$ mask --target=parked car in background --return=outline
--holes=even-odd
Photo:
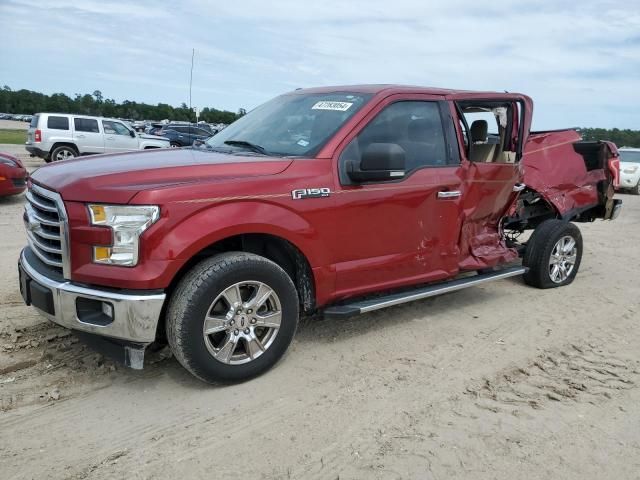
[[[640,148],[634,148],[624,147],[619,149],[620,161],[620,181],[619,188],[629,190],[636,195],[640,195]]]
[[[137,133],[123,122],[116,119],[68,114],[40,113],[33,116],[27,136],[25,147],[30,154],[45,159],[46,162],[64,160],[82,155],[106,153],[120,153],[139,150],[169,147],[169,139]]]
[[[145,122],[143,121],[134,121],[131,125],[136,132],[144,132],[145,128]]]
[[[151,122],[145,129],[145,133],[146,133],[150,135],[160,135],[160,133],[159,133],[165,125],[165,124],[158,122]]]
[[[0,196],[5,196],[18,194],[24,191],[26,187],[26,182],[28,174],[20,160],[16,157],[7,153],[0,152]]]
[[[170,124],[163,127],[157,134],[158,134],[169,139],[171,147],[184,147],[193,145],[195,141],[203,141],[212,136],[213,135],[210,131],[194,126],[188,124],[184,125],[180,124]]]
[[[219,129],[214,128],[212,125],[204,122],[200,122],[194,125],[194,126],[207,131],[211,134],[209,135],[214,135],[218,133]]]

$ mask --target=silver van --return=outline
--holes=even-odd
[[[48,162],[64,160],[82,155],[106,153],[118,153],[155,148],[167,148],[171,146],[168,139],[161,137],[137,133],[120,120],[109,118],[67,114],[47,113],[39,113],[34,115],[31,121],[25,145],[26,150],[33,156],[38,156]]]

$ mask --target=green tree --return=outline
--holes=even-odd
[[[195,115],[184,102],[178,108],[165,103],[151,105],[128,100],[118,103],[112,99],[105,99],[101,91],[96,89],[92,94],[84,94],[76,93],[73,98],[61,93],[56,93],[49,95],[24,89],[15,91],[5,84],[0,91],[0,112],[4,113],[27,114],[32,114],[46,111],[64,113],[72,113],[92,115],[101,115],[111,117],[151,120],[180,120],[191,121],[195,120]],[[231,123],[238,118],[238,114],[209,107],[202,108],[201,119],[213,123]]]

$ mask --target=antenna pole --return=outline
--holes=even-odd
[[[189,95],[189,108],[190,114],[191,116],[192,108],[192,88],[193,72],[194,62],[195,48],[192,48],[192,52],[191,67],[190,74]]]

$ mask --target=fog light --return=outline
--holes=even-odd
[[[113,304],[99,300],[80,297],[76,297],[76,312],[78,320],[84,323],[100,326],[106,326],[114,322],[114,309]]]
[[[110,303],[102,302],[102,312],[110,318],[113,319],[113,307]]]

